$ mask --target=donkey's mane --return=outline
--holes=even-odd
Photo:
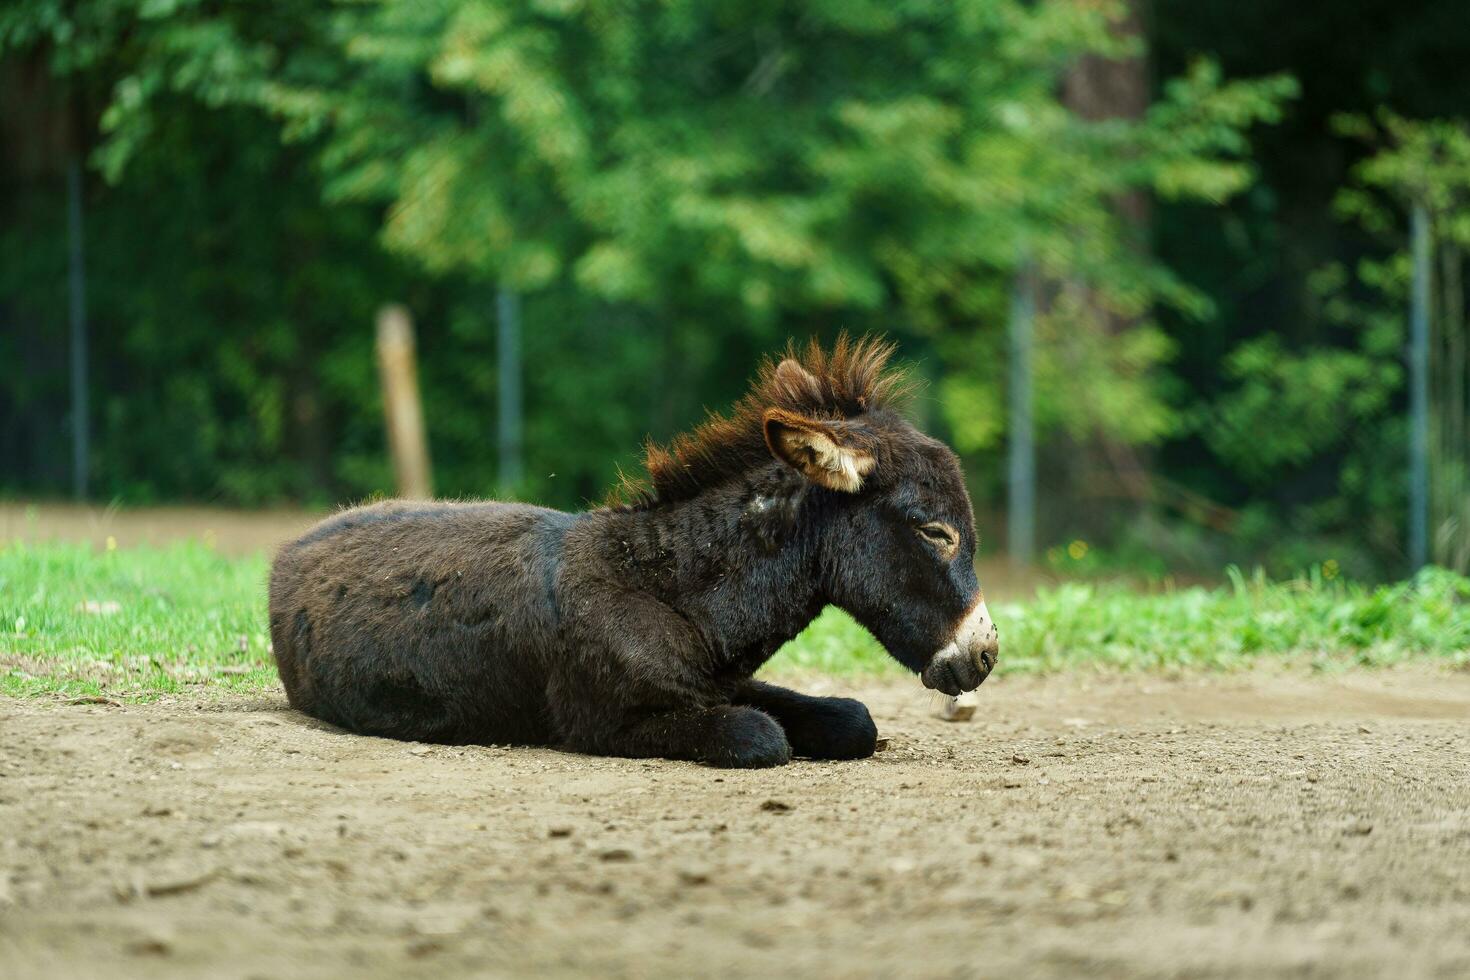
[[[900,371],[886,368],[896,346],[872,335],[855,340],[843,333],[829,353],[814,338],[803,350],[790,341],[782,358],[769,358],[761,365],[755,382],[727,416],[711,411],[705,421],[690,432],[675,436],[666,447],[650,441],[645,446],[646,481],[624,474],[613,499],[643,507],[685,500],[742,472],[770,461],[771,455],[765,441],[763,420],[766,409],[775,408],[825,420],[849,419],[877,409],[893,407],[907,392],[906,378]],[[779,369],[784,360],[794,360],[805,372]]]

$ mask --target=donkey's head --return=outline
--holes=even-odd
[[[789,469],[778,482],[787,498],[780,507],[761,490],[746,506],[747,512],[806,525],[773,536],[814,548],[821,597],[843,608],[869,629],[896,659],[921,675],[926,686],[953,695],[976,688],[995,665],[999,640],[978,585],[973,560],[977,541],[971,504],[955,454],[944,444],[921,433],[892,407],[902,389],[902,376],[885,369],[893,346],[870,339],[853,343],[843,337],[829,353],[815,344],[768,365],[729,417],[716,415],[666,448],[650,446],[646,460],[653,487],[642,489],[646,499],[667,502],[694,497],[710,487],[729,486],[734,477],[771,469],[772,455]]]
[[[897,660],[921,674],[925,686],[953,695],[976,688],[995,666],[999,639],[979,587],[973,561],[977,540],[972,509],[957,457],[946,445],[927,436],[868,393],[856,413],[835,417],[810,398],[808,408],[769,406],[762,415],[769,452],[801,474],[821,498],[819,558],[827,598],[864,624]],[[788,389],[813,392],[832,387],[831,371],[844,367],[852,352],[839,347],[831,359],[785,359],[774,368],[773,378]],[[859,345],[857,353],[882,357],[887,350]]]

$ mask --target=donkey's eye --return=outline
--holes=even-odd
[[[949,551],[957,547],[958,542],[956,533],[952,527],[942,522],[930,522],[917,526],[917,532],[927,540],[937,545],[943,550]]]

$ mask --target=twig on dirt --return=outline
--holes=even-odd
[[[118,701],[102,696],[81,696],[67,699],[63,703],[70,705],[87,705],[94,704],[103,705],[111,707],[122,707],[122,703]]]
[[[202,874],[186,878],[182,878],[147,884],[145,888],[146,896],[155,897],[178,894],[194,890],[212,881],[219,873],[219,868],[211,868]]]
[[[125,902],[138,898],[151,898],[175,895],[192,891],[208,883],[218,876],[220,869],[216,867],[197,875],[163,880],[151,883],[143,881],[140,876],[135,876],[132,880],[117,884],[115,889],[118,899]]]

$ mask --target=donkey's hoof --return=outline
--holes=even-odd
[[[867,707],[855,699],[833,697],[813,699],[813,705],[796,718],[788,721],[788,736],[797,755],[818,760],[856,760],[870,757],[875,753],[878,735],[876,726]]]
[[[707,760],[710,765],[727,768],[765,768],[783,765],[790,761],[792,753],[785,733],[781,726],[767,714],[755,708],[732,708],[722,721],[718,744]]]
[[[878,735],[876,726],[866,705],[856,700],[834,698],[834,716],[827,730],[823,732],[819,743],[821,750],[817,757],[835,760],[851,760],[871,757],[875,753]]]

